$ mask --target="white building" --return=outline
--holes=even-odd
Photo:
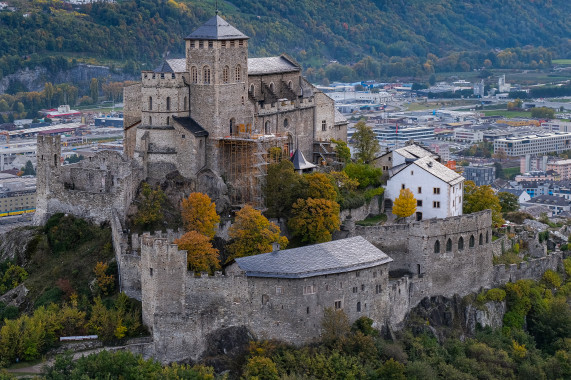
[[[484,133],[483,131],[478,131],[470,129],[464,128],[455,128],[454,131],[454,137],[453,137],[455,141],[475,143],[482,142]]]
[[[571,149],[571,132],[555,132],[553,133],[548,133],[524,136],[510,137],[503,139],[498,139],[494,141],[494,150],[503,149],[508,156],[522,156],[528,154],[540,154],[554,152],[560,153],[560,152]]]
[[[500,76],[498,80],[498,92],[503,93],[509,93],[511,90],[511,85],[507,83],[506,84],[505,74],[501,76]]]
[[[402,189],[409,188],[417,199],[416,220],[443,218],[462,215],[463,187],[464,177],[438,162],[429,155],[414,161],[410,161],[394,167],[389,172],[389,178],[385,191],[386,205],[392,205]]]
[[[550,122],[545,122],[540,125],[544,128],[545,128],[550,131],[555,132],[557,131],[562,132],[571,132],[571,122],[567,121],[558,120],[554,120]]]

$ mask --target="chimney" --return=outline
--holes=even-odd
[[[273,242],[272,245],[272,253],[277,253],[280,249],[280,244],[277,242]]]

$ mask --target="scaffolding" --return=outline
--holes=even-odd
[[[260,209],[264,208],[262,190],[270,159],[269,150],[273,147],[279,147],[282,151],[282,157],[289,157],[291,141],[287,135],[274,134],[270,135],[257,135],[241,130],[236,134],[219,139],[219,147],[221,154],[220,169],[227,182],[230,200],[233,206],[241,206],[248,204]]]

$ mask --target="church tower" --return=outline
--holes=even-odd
[[[189,74],[190,98],[190,116],[201,126],[209,132],[209,137],[213,139],[222,138],[238,132],[240,128],[245,128],[252,123],[252,115],[248,116],[246,110],[246,103],[248,99],[247,85],[248,75],[248,37],[217,15],[186,37],[186,70]]]

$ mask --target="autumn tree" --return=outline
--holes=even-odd
[[[501,211],[504,212],[511,212],[519,210],[520,206],[519,204],[519,200],[517,196],[511,193],[507,192],[499,192],[497,195],[501,207]]]
[[[95,265],[94,271],[96,278],[97,285],[100,290],[103,294],[107,295],[113,290],[115,279],[113,275],[108,275],[107,272],[109,268],[109,264],[102,262],[97,262],[96,267]]]
[[[500,160],[500,162],[507,158],[507,156],[506,151],[502,148],[498,148],[492,156],[495,160]]]
[[[533,118],[552,119],[555,117],[555,111],[553,108],[545,107],[535,107],[531,109],[531,115]]]
[[[492,211],[492,223],[497,226],[504,223],[501,212],[502,210],[499,199],[494,193],[493,189],[488,185],[476,186],[473,181],[465,181],[464,185],[464,189],[463,212],[466,214],[477,212],[489,209]]]
[[[205,271],[211,273],[220,268],[220,262],[217,248],[213,248],[209,237],[195,230],[191,230],[183,235],[181,238],[175,240],[174,243],[178,245],[179,249],[187,251],[187,259],[188,269],[197,272]]]
[[[209,196],[205,194],[197,192],[192,192],[187,199],[182,200],[182,209],[181,213],[185,230],[188,231],[195,231],[206,236],[211,239],[215,236],[217,226],[220,221],[220,217],[216,212],[216,206]]]
[[[417,202],[412,193],[410,189],[406,188],[400,190],[399,196],[395,199],[392,210],[392,213],[396,215],[400,218],[405,218],[410,216],[414,214],[416,210],[416,206]]]
[[[331,240],[333,231],[339,230],[340,224],[339,214],[340,208],[338,203],[331,200],[307,198],[308,199],[299,199],[292,207],[292,217],[288,222],[288,226],[293,235],[301,239],[301,241],[311,243],[319,243],[326,242]]]
[[[374,132],[370,126],[366,125],[364,121],[359,121],[355,126],[356,131],[353,135],[352,139],[354,147],[357,151],[356,156],[357,160],[364,163],[368,163],[372,161],[376,156],[380,149],[379,143],[375,136]]]
[[[272,243],[277,242],[281,248],[285,248],[289,242],[287,238],[280,235],[280,227],[271,222],[257,210],[247,204],[241,210],[236,213],[235,221],[229,229],[229,235],[232,240],[227,249],[230,254],[228,261],[235,258],[249,256],[272,251]]]
[[[312,198],[327,199],[333,201],[337,199],[337,194],[332,177],[324,173],[316,172],[304,175],[307,182],[306,198]]]
[[[518,98],[513,101],[507,103],[507,110],[518,110],[522,108],[523,102],[522,100]]]
[[[292,205],[297,199],[301,189],[302,176],[295,172],[292,162],[288,160],[284,160],[278,163],[269,165],[267,171],[266,181],[263,187],[263,192],[267,210],[265,214],[271,217],[279,218],[288,216]]]
[[[147,183],[143,182],[140,195],[140,202],[138,206],[138,210],[133,221],[137,225],[148,226],[163,219],[162,207],[166,199],[164,192],[158,187],[154,189]]]

